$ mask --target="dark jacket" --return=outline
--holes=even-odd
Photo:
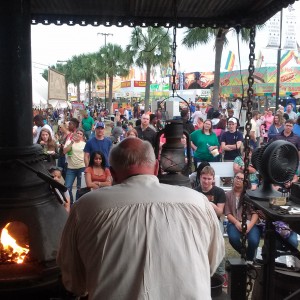
[[[134,128],[137,130],[138,136],[140,139],[145,140],[150,142],[154,149],[155,146],[156,140],[156,132],[152,129],[149,127],[148,127],[144,130],[142,130],[141,126],[138,126]]]

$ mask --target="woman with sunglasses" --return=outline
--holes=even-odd
[[[241,245],[242,227],[242,212],[241,197],[243,190],[243,186],[244,176],[243,172],[237,172],[234,178],[232,190],[227,192],[226,194],[225,211],[225,215],[228,219],[227,232],[230,244],[237,252],[241,253],[242,243]],[[246,215],[247,213],[247,228],[246,232],[247,246],[246,256],[248,261],[253,261],[260,239],[260,232],[256,224],[258,219],[258,214],[247,205]]]
[[[75,203],[74,202],[72,191],[72,187],[76,177],[77,182],[76,199],[77,200],[79,196],[78,191],[81,187],[81,180],[82,174],[85,169],[84,158],[84,154],[83,150],[85,146],[84,132],[82,129],[78,129],[72,136],[72,138],[66,142],[63,151],[67,158],[67,168],[65,182],[66,186],[68,189],[70,194],[71,204]]]

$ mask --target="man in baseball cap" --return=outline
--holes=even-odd
[[[103,122],[98,122],[95,127],[96,129],[99,128],[103,128],[104,130],[105,126],[105,123]]]
[[[110,138],[106,137],[105,136],[105,123],[100,121],[95,126],[95,136],[89,139],[86,144],[84,150],[84,160],[86,168],[89,164],[90,156],[94,151],[101,151],[105,157],[106,158],[107,166],[105,167],[108,167],[108,159],[110,150],[112,146],[112,142]]]
[[[224,161],[233,161],[236,157],[240,155],[240,149],[243,142],[243,134],[239,131],[237,129],[237,122],[236,118],[233,117],[228,119],[228,131],[224,132],[221,138],[221,145],[222,149],[224,152]]]

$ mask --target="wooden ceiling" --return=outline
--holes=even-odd
[[[54,24],[59,25],[64,24],[73,25],[78,24],[83,26],[88,25],[98,26],[101,25],[109,26],[113,25],[120,26],[160,26],[169,27],[175,24],[179,27],[220,27],[227,28],[239,25],[248,28],[254,25],[263,24],[278,11],[295,2],[295,0],[31,0],[31,14],[32,24]]]

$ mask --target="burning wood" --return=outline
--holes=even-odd
[[[29,246],[25,244],[25,247],[20,246],[17,242],[10,234],[8,229],[11,223],[8,223],[2,230],[0,238],[0,263],[15,263],[20,264],[24,262],[24,260],[29,252]]]

